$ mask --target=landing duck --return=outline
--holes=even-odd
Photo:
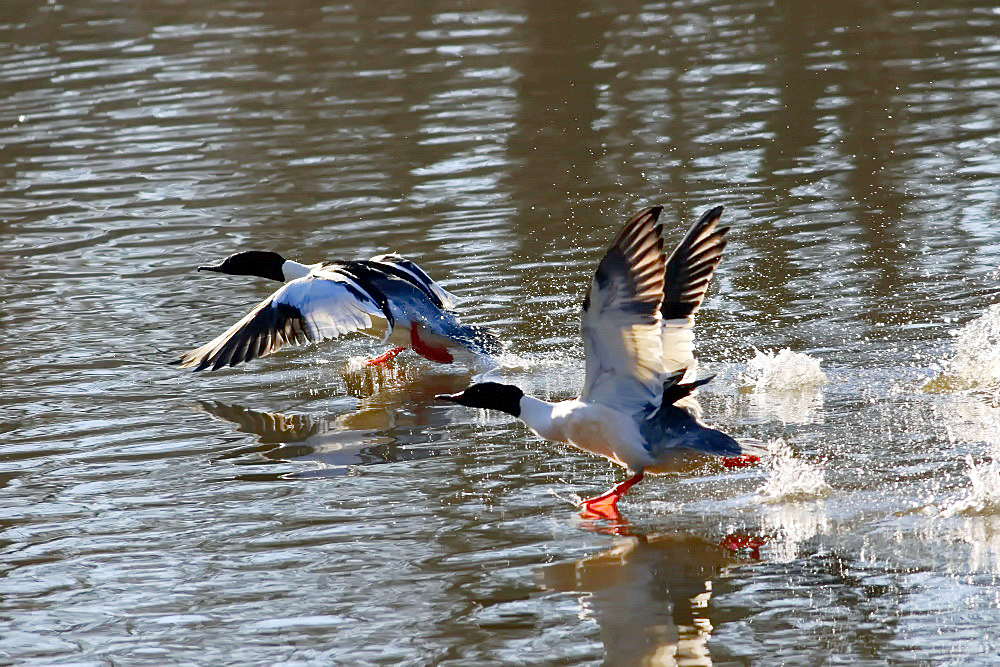
[[[585,516],[617,519],[617,501],[647,474],[673,471],[692,455],[715,455],[730,466],[749,465],[757,457],[744,454],[734,438],[701,422],[701,410],[693,394],[712,378],[695,379],[693,318],[702,303],[725,246],[729,227],[719,225],[723,207],[712,208],[693,224],[669,258],[664,252],[659,205],[640,211],[625,223],[599,264],[583,303],[582,330],[586,361],[584,389],[578,398],[551,403],[527,395],[517,386],[492,382],[476,383],[459,393],[437,395],[437,399],[471,407],[498,410],[519,418],[540,438],[567,443],[607,458],[631,471],[630,477],[603,494],[581,501]]]
[[[491,358],[502,350],[499,340],[483,327],[462,324],[453,312],[455,297],[442,287],[414,262],[395,254],[382,254],[369,259],[306,265],[283,257],[272,251],[244,251],[233,254],[217,265],[199,267],[199,271],[254,276],[285,283],[227,330],[207,343],[182,355],[174,364],[197,371],[232,366],[275,353],[284,346],[316,343],[357,331],[396,346],[368,362],[374,364],[386,363],[408,347],[426,359],[443,364],[452,363],[460,353],[469,353],[479,361]]]

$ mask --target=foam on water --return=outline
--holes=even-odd
[[[825,468],[821,465],[810,463],[796,457],[787,443],[780,439],[769,441],[767,448],[768,454],[761,460],[769,469],[767,480],[757,490],[758,497],[768,502],[780,502],[822,497],[830,491],[830,487],[825,480]]]
[[[953,334],[955,338],[954,352],[951,358],[945,361],[940,373],[924,385],[924,391],[937,392],[977,389],[985,389],[1000,393],[1000,304],[994,304],[988,308],[984,314],[969,322]]]

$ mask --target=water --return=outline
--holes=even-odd
[[[1000,82],[997,8],[989,3],[550,3],[326,4],[311,2],[8,2],[0,10],[0,173],[5,195],[0,203],[0,334],[0,661],[18,664],[453,664],[710,664],[988,664],[1000,655],[1000,483],[997,479],[996,300],[1000,261]],[[190,375],[165,362],[220,332],[271,289],[260,281],[194,272],[238,249],[272,249],[305,262],[397,251],[417,261],[460,298],[465,320],[491,326],[510,344],[504,377],[545,398],[571,398],[583,380],[578,305],[601,251],[626,215],[658,202],[673,238],[703,209],[722,203],[735,230],[698,325],[701,372],[717,374],[700,395],[710,423],[774,451],[770,464],[736,471],[713,467],[645,480],[621,503],[628,527],[581,520],[566,498],[597,493],[623,477],[605,461],[533,437],[513,419],[434,403],[433,394],[462,389],[472,371],[430,365],[410,354],[381,376],[358,376],[350,359],[384,351],[364,338],[287,351],[239,369]],[[826,383],[746,387],[758,350],[772,354],[771,377],[795,377],[818,364]]]

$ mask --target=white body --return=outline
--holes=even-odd
[[[531,430],[544,439],[569,443],[579,448],[605,457],[633,471],[651,468],[657,463],[649,454],[635,418],[622,412],[599,403],[587,402],[577,399],[551,403],[525,395],[520,402],[521,412],[520,417]]]

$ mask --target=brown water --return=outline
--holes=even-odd
[[[587,664],[884,664],[989,664],[1000,657],[1000,485],[996,338],[953,337],[970,320],[993,326],[1000,252],[1000,12],[993,3],[744,2],[598,3],[379,3],[6,0],[0,7],[0,183],[2,386],[0,409],[0,662],[22,664]],[[583,522],[567,499],[602,490],[622,475],[601,459],[538,440],[514,420],[434,403],[433,394],[464,387],[468,371],[431,365],[408,354],[383,378],[345,376],[349,358],[384,351],[366,338],[283,352],[240,369],[193,375],[165,365],[175,355],[214,336],[271,289],[260,281],[199,275],[192,268],[244,248],[272,249],[307,262],[399,250],[461,296],[465,320],[491,325],[510,345],[505,377],[546,398],[571,398],[582,381],[578,304],[602,249],[627,213],[659,202],[673,234],[709,205],[724,204],[735,231],[697,329],[703,370],[719,374],[702,395],[709,421],[738,437],[788,443],[770,466],[729,472],[714,468],[644,481],[622,505],[627,528]],[[738,389],[755,348],[802,352],[821,363],[830,382],[808,391]],[[759,554],[724,547],[727,534],[767,539]],[[955,354],[973,379],[937,377]]]

